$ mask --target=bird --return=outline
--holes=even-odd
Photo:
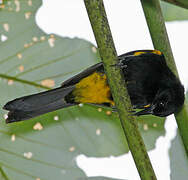
[[[121,68],[130,98],[133,109],[139,109],[139,111],[133,111],[132,115],[136,116],[149,115],[149,114],[161,117],[164,117],[179,111],[184,103],[185,96],[184,93],[184,88],[180,81],[169,68],[166,63],[164,54],[158,50],[136,50],[118,56],[118,63],[114,65],[111,65],[111,68]],[[61,86],[57,88],[39,93],[17,98],[5,104],[3,108],[4,110],[8,110],[8,117],[5,123],[9,123],[21,121],[33,118],[43,114],[63,108],[72,106],[84,103],[107,107],[115,109],[115,105],[104,69],[102,61],[86,69],[74,76],[63,82]]]

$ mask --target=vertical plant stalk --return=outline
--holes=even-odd
[[[177,70],[173,56],[168,37],[166,30],[165,25],[160,6],[159,1],[160,0],[141,0],[142,5],[145,15],[150,33],[153,42],[154,48],[159,50],[163,52],[166,58],[167,63],[171,70],[178,76],[178,74]],[[178,126],[183,142],[187,155],[188,155],[188,106],[185,100],[185,103],[180,112],[176,113],[175,116]]]
[[[85,4],[95,37],[99,50],[100,55],[103,62],[106,74],[107,74],[108,80],[115,104],[119,114],[120,121],[130,149],[137,167],[139,173],[142,180],[155,180],[156,178],[151,164],[144,144],[141,136],[138,130],[137,123],[134,117],[129,114],[127,110],[131,111],[131,105],[129,96],[127,91],[125,82],[120,68],[115,68],[113,65],[118,63],[117,54],[114,45],[111,33],[102,0],[84,0]]]

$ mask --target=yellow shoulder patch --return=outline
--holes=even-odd
[[[158,55],[162,55],[162,52],[158,50],[154,50],[151,52]]]
[[[110,103],[113,107],[114,103],[111,99],[111,94],[109,86],[107,82],[107,78],[105,74],[97,72],[94,72],[94,73],[83,79],[78,83],[77,82],[76,87],[74,91],[73,90],[73,94],[75,98],[75,102],[82,103],[96,103],[94,104]]]
[[[161,51],[157,50],[153,50],[149,51],[140,51],[136,52],[132,55],[137,56],[138,56],[142,54],[153,53],[153,54],[162,55]]]
[[[139,51],[137,52],[136,52],[132,55],[136,56],[140,56],[139,55],[147,53],[148,52]]]
[[[143,107],[146,108],[147,108],[151,106],[151,104],[148,104]]]

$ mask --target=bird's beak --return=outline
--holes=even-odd
[[[133,115],[138,116],[152,114],[153,113],[153,109],[156,107],[153,105],[149,105],[151,106],[146,106],[144,109],[144,110],[134,113]]]

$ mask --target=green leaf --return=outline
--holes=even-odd
[[[172,5],[172,4],[161,1],[161,6],[164,18],[165,18],[165,21],[169,21],[182,20],[188,20],[188,9],[185,9],[178,6]]]
[[[181,136],[180,138],[179,131],[177,135],[175,138],[172,142],[172,143],[171,147],[169,151],[170,163],[170,167],[171,171],[170,178],[172,180],[183,180],[187,179],[188,175],[188,159],[186,155],[186,153],[184,147],[182,143]]]
[[[3,180],[7,180],[8,179],[6,175],[4,173],[2,169],[0,169],[0,179]]]
[[[100,177],[92,177],[88,178],[79,178],[76,180],[116,180],[114,178],[112,179],[113,178]],[[120,179],[119,178],[119,180],[120,180]],[[125,180],[125,179],[124,178],[124,180]]]
[[[172,180],[183,180],[187,179],[188,175],[188,159],[186,154],[185,149],[183,145],[182,140],[180,136],[179,131],[177,131],[177,135],[176,136],[172,141],[171,146],[169,150],[170,165],[171,173],[170,175],[171,179]],[[185,101],[188,101],[188,93],[187,91]]]
[[[91,43],[77,38],[72,39],[68,38],[63,38],[56,35],[48,35],[38,28],[34,21],[36,11],[41,5],[41,1],[18,1],[6,0],[3,8],[1,5],[0,18],[1,24],[0,29],[1,35],[6,36],[7,40],[0,43],[0,85],[1,89],[0,98],[0,115],[1,119],[0,124],[0,175],[1,179],[22,180],[27,180],[40,178],[41,180],[62,179],[67,179],[71,180],[81,178],[87,178],[85,174],[76,164],[76,157],[80,154],[84,154],[88,156],[105,157],[112,155],[117,156],[128,152],[127,144],[116,112],[111,115],[107,115],[107,109],[102,109],[101,113],[97,107],[86,105],[82,107],[74,107],[56,111],[36,118],[28,121],[12,124],[5,124],[4,117],[7,112],[2,110],[2,107],[6,102],[18,97],[50,89],[45,85],[58,86],[66,79],[97,62],[99,59],[96,49]],[[139,126],[144,138],[147,148],[151,149],[155,147],[156,138],[164,134],[164,119],[148,116],[139,120]],[[35,123],[40,123],[43,130],[34,130]],[[94,177],[88,179],[99,179],[103,180],[106,178],[100,177]]]

